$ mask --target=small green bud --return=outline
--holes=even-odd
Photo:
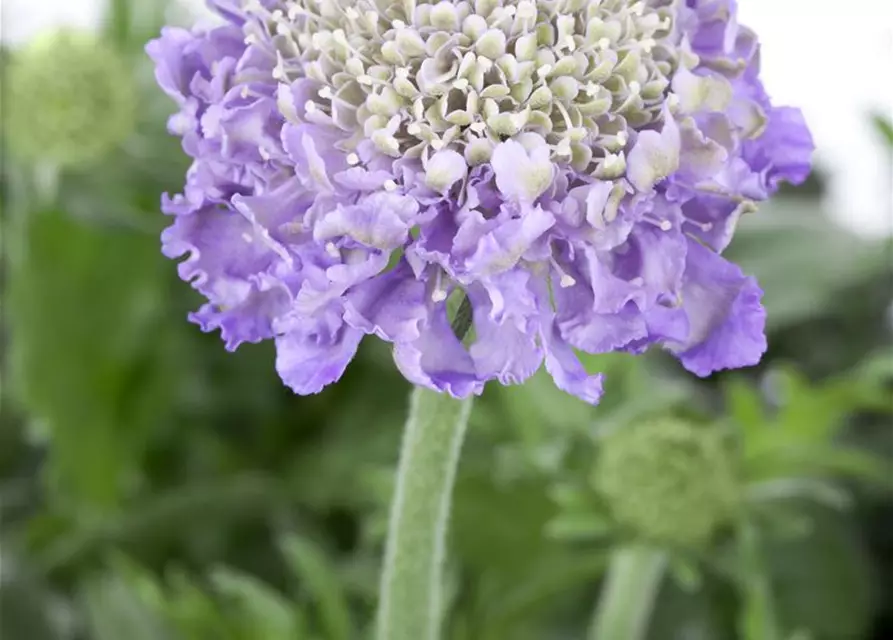
[[[621,429],[607,438],[599,451],[594,477],[596,488],[604,498],[616,522],[653,541],[677,546],[696,546],[705,544],[720,526],[732,517],[737,500],[737,485],[730,455],[716,431],[672,419],[663,419]]]
[[[5,138],[11,153],[25,161],[43,161],[62,167],[93,162],[108,152],[130,134],[135,126],[136,92],[131,72],[120,59],[120,54],[92,36],[71,31],[60,31],[36,39],[13,55],[7,73],[7,93]]]

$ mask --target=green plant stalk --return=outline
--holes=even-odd
[[[739,525],[737,544],[741,563],[739,570],[743,600],[743,605],[738,622],[740,637],[744,640],[781,640],[782,635],[780,631],[774,605],[774,600],[770,578],[765,565],[759,532],[752,522],[744,521]]]
[[[405,429],[397,475],[397,484],[392,504],[381,584],[376,636],[378,640],[436,640],[440,632],[442,571],[451,497],[461,448],[472,403],[471,399],[460,400],[419,387],[412,392],[409,417]]]
[[[642,640],[647,632],[649,619],[664,575],[667,559],[663,551],[643,546],[618,547],[612,554],[606,581],[601,594],[589,636],[589,640]]]

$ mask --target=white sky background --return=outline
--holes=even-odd
[[[893,116],[893,0],[739,0],[740,21],[756,30],[762,40],[763,80],[776,103],[801,106],[819,145],[818,160],[831,179],[828,208],[844,225],[870,235],[893,233],[893,157],[882,147],[868,122],[867,113],[873,109]],[[98,23],[106,0],[0,0],[2,39],[17,44],[48,27],[62,24],[89,27]],[[202,5],[201,0],[180,0],[191,5]]]

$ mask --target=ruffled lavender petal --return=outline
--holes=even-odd
[[[750,366],[758,363],[767,347],[765,333],[766,312],[761,304],[762,292],[754,278],[745,276],[739,268],[696,242],[690,241],[682,292],[682,306],[689,324],[689,330],[685,341],[668,345],[687,369],[700,376],[706,376],[718,370]]]

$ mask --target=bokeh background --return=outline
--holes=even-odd
[[[179,191],[189,161],[164,126],[173,106],[155,86],[142,46],[165,23],[190,23],[201,8],[157,0],[4,1],[2,9],[2,337],[0,403],[0,639],[9,640],[347,640],[367,637],[408,389],[383,347],[369,339],[341,383],[312,398],[295,398],[274,373],[271,345],[247,345],[232,354],[185,319],[200,301],[160,252],[159,194]],[[559,392],[542,376],[519,388],[490,387],[476,405],[456,489],[450,548],[446,637],[450,640],[576,640],[585,638],[613,557],[630,548],[648,548],[666,558],[649,623],[649,640],[876,640],[893,637],[893,191],[893,10],[885,0],[818,1],[739,0],[742,20],[763,34],[765,79],[777,101],[803,106],[819,144],[815,177],[743,220],[729,254],[762,282],[769,315],[769,351],[761,366],[698,381],[660,354],[588,358],[587,365],[608,373],[604,403],[595,409]],[[721,449],[708,465],[670,439],[616,437],[652,424],[684,425],[689,438]],[[52,34],[63,25],[81,30],[77,36]],[[721,484],[731,487],[719,502],[710,490]],[[689,535],[706,520],[710,535]]]

